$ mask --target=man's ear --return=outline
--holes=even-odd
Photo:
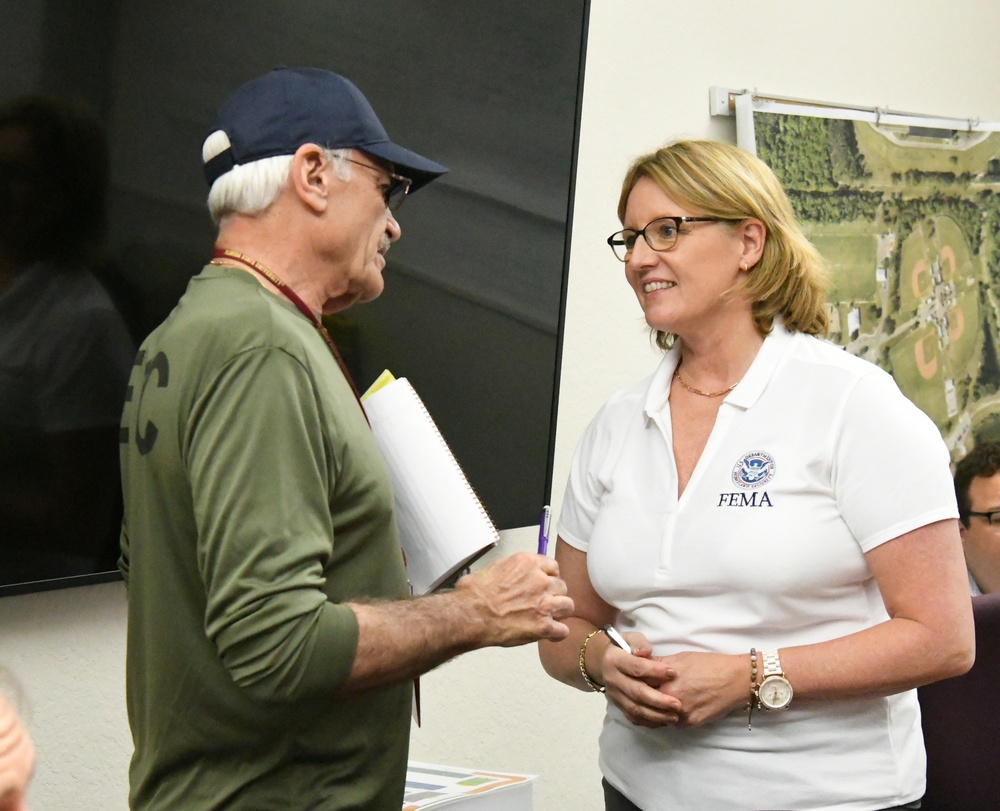
[[[293,155],[290,173],[290,186],[302,203],[317,212],[324,211],[328,203],[332,190],[330,186],[330,173],[326,171],[331,165],[324,150],[316,144],[308,143],[299,147]]]

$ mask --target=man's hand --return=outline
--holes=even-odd
[[[357,691],[381,687],[414,677],[461,653],[489,646],[516,646],[544,639],[561,640],[570,630],[559,620],[572,615],[574,603],[566,594],[566,585],[558,576],[558,563],[541,555],[518,553],[461,578],[453,589],[412,599],[369,603],[348,603],[358,618],[359,641],[351,673],[343,689]]]
[[[573,601],[568,597],[566,584],[559,578],[558,563],[544,556],[522,552],[502,559],[459,580],[455,587],[456,595],[467,601],[471,610],[482,622],[482,645],[515,646],[544,639],[558,641],[566,637],[570,630],[559,620],[574,614]]]

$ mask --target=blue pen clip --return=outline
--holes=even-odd
[[[543,555],[547,555],[547,550],[551,519],[551,507],[547,504],[543,509],[539,523],[538,546],[538,554]]]

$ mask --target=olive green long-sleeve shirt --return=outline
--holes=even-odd
[[[382,459],[353,393],[317,329],[289,303],[265,290],[245,271],[209,266],[193,280],[174,312],[143,344],[134,366],[122,424],[121,460],[125,503],[121,565],[128,589],[127,706],[136,750],[130,768],[130,806],[138,811],[232,809],[399,809],[405,777],[411,696],[409,685],[344,697],[337,690],[350,671],[357,644],[357,619],[344,600],[401,598],[409,594],[392,509],[392,496]]]

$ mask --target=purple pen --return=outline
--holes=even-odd
[[[539,523],[538,546],[538,554],[542,555],[546,555],[549,536],[551,517],[551,507],[547,504],[543,509]]]

